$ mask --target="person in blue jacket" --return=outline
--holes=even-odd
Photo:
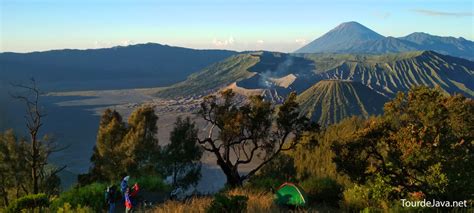
[[[108,213],[114,213],[115,211],[116,202],[118,201],[118,192],[116,186],[117,185],[113,185],[107,188],[105,198],[107,206],[108,204],[109,209]]]
[[[128,188],[128,182],[130,177],[128,175],[126,176],[122,179],[120,187],[121,187],[121,191],[123,197],[124,196],[127,188]]]

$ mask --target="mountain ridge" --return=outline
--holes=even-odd
[[[305,105],[302,112],[324,125],[336,122],[343,118],[354,115],[360,115],[366,117],[381,112],[383,105],[382,101],[395,97],[398,92],[404,92],[415,86],[439,87],[443,91],[450,94],[460,93],[470,98],[474,98],[474,62],[464,59],[438,53],[434,51],[413,51],[415,52],[391,53],[379,55],[361,54],[288,54],[268,52],[246,53],[233,56],[221,62],[214,64],[199,72],[194,74],[184,81],[158,91],[155,95],[161,98],[176,98],[193,97],[197,98],[226,89],[232,89],[240,96],[261,95],[266,99],[279,105],[289,93],[294,91],[298,93],[299,102]],[[348,86],[345,82],[351,82]],[[333,102],[334,106],[329,105]]]
[[[345,22],[332,29],[318,38],[298,49],[293,53],[356,53],[373,54],[394,53],[420,50],[432,50],[440,53],[464,58],[470,60],[474,60],[474,42],[461,37],[457,38],[449,36],[447,37],[432,35],[425,33],[418,32],[412,33],[406,36],[397,38],[389,36],[385,37],[357,22]],[[379,36],[363,37],[364,34],[380,35]],[[353,40],[347,38],[355,37]],[[365,39],[356,39],[358,38],[367,38]]]
[[[233,83],[240,89],[259,89],[276,90],[282,96],[292,91],[302,92],[318,81],[327,79],[340,80],[349,80],[361,82],[379,93],[391,98],[399,91],[408,91],[412,86],[422,85],[433,86],[438,85],[445,91],[452,94],[456,92],[464,94],[470,97],[474,97],[473,89],[474,85],[474,62],[468,60],[440,54],[433,51],[414,51],[416,52],[394,53],[379,55],[351,54],[288,54],[265,52],[241,54],[225,60],[227,64],[233,64],[225,69],[219,69],[213,65],[193,75],[198,76],[220,76],[212,79],[208,77],[193,77],[160,91],[156,95],[162,97],[187,96],[199,93],[205,95],[206,92],[200,90],[196,85],[201,85],[207,91],[216,91]],[[191,86],[195,89],[184,89]]]
[[[80,50],[76,49],[55,50],[26,53],[0,53],[0,81],[23,81],[33,77],[47,90],[84,90],[138,88],[164,86],[170,85],[186,79],[188,75],[202,69],[211,64],[225,59],[238,53],[234,51],[222,50],[198,50],[151,43],[141,44],[108,48]]]

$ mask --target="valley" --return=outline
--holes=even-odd
[[[239,54],[212,65],[192,75],[186,80],[168,87],[141,89],[102,90],[61,92],[49,92],[45,97],[45,107],[50,111],[65,113],[52,113],[48,120],[45,132],[60,133],[58,141],[70,147],[60,154],[53,156],[52,161],[68,164],[68,171],[76,174],[86,172],[89,166],[89,160],[95,140],[100,113],[107,108],[115,109],[126,117],[141,104],[153,106],[159,118],[158,127],[158,138],[161,144],[168,144],[169,134],[176,118],[190,116],[199,126],[201,134],[205,133],[207,128],[205,122],[194,114],[199,108],[204,96],[229,88],[241,96],[261,95],[278,105],[291,91],[296,91],[303,114],[324,126],[334,123],[351,116],[367,117],[380,114],[386,101],[395,96],[396,92],[406,91],[413,86],[420,85],[432,86],[436,85],[446,93],[459,93],[472,97],[474,62],[425,51],[382,55],[328,54],[289,54],[266,52],[260,52]],[[206,156],[203,160],[208,167],[204,169],[212,173],[206,175],[223,175],[219,170],[208,169],[216,166],[214,157]],[[22,118],[17,116],[12,118],[17,129],[23,128]],[[14,115],[21,115],[23,108],[17,105]],[[73,130],[75,125],[83,126],[80,133]],[[68,116],[67,121],[62,118],[73,113],[81,116]]]
[[[462,38],[444,37],[421,33],[414,33],[398,38],[382,35],[356,22],[345,22],[292,53],[265,51],[198,50],[151,43],[100,49],[78,50],[68,49],[26,53],[0,53],[0,131],[12,128],[17,132],[25,136],[24,105],[11,99],[10,94],[16,90],[10,83],[24,82],[34,76],[43,92],[41,102],[47,113],[43,133],[51,133],[64,150],[51,156],[50,161],[56,166],[67,165],[67,169],[60,174],[65,190],[77,182],[76,175],[88,172],[99,126],[101,114],[108,108],[115,110],[126,120],[134,110],[144,105],[152,107],[159,118],[157,123],[159,144],[163,146],[170,142],[170,134],[178,117],[189,117],[197,124],[199,137],[206,135],[211,127],[197,113],[205,97],[231,88],[243,103],[251,96],[259,95],[276,106],[282,104],[287,96],[294,92],[297,94],[296,100],[300,107],[299,115],[316,122],[324,129],[354,115],[365,119],[384,114],[384,104],[396,97],[399,92],[406,92],[418,86],[436,88],[446,95],[460,94],[470,99],[474,98],[474,42]],[[215,156],[207,153],[202,158],[201,178],[196,190],[202,193],[214,193],[224,186],[226,177],[217,164]],[[253,162],[240,168],[240,173],[245,174],[256,166]]]

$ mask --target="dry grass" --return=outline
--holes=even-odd
[[[212,197],[197,197],[184,201],[186,202],[174,201],[168,201],[163,204],[160,205],[156,208],[151,211],[151,212],[162,213],[194,213],[205,212],[207,208],[211,203],[212,201]]]
[[[305,210],[293,210],[283,209],[277,206],[273,201],[273,194],[266,192],[261,192],[251,191],[244,189],[234,189],[226,193],[226,194],[234,196],[237,195],[243,195],[248,197],[247,208],[247,212],[252,213],[269,212],[267,213],[288,212],[332,212],[332,209],[313,209],[313,208]],[[212,197],[195,197],[183,202],[177,201],[168,201],[158,206],[150,212],[163,213],[190,213],[205,212],[207,208],[212,202]]]
[[[273,199],[273,194],[264,192],[253,192],[243,189],[237,188],[239,189],[234,189],[226,193],[233,196],[238,195],[243,195],[248,197],[247,208],[247,212],[251,213],[258,212],[280,212],[281,210],[274,204]]]

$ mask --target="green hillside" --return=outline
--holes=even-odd
[[[239,54],[212,65],[199,72],[190,75],[186,80],[163,89],[156,93],[157,96],[166,98],[199,95],[205,95],[213,91],[217,88],[219,88],[240,80],[245,79],[253,75],[248,69],[253,66],[259,61],[259,57],[248,54]]]
[[[386,97],[372,90],[366,86],[358,82],[337,80],[324,80],[317,83],[299,95],[297,100],[301,105],[302,113],[313,120],[318,121],[319,124],[325,126],[329,124],[336,123],[344,118],[356,115],[360,115],[366,118],[370,115],[382,113],[384,103],[389,100]]]
[[[334,61],[338,61],[334,67],[324,71],[319,71],[317,79],[337,79],[357,81],[362,83],[388,96],[393,97],[398,91],[407,91],[414,86],[423,85],[431,87],[439,86],[444,91],[451,94],[456,93],[461,93],[469,97],[474,97],[474,62],[467,60],[444,55],[431,51],[423,51],[421,52],[415,52],[372,56],[362,55],[343,55],[332,57]],[[323,59],[327,59],[328,56],[314,57],[316,56],[305,56],[314,60],[316,64]]]
[[[444,55],[431,51],[418,51],[405,53],[376,55],[356,54],[290,54],[266,52],[249,53],[233,56],[221,62],[212,65],[201,71],[190,76],[187,80],[163,89],[157,92],[157,96],[167,98],[206,95],[224,88],[234,83],[237,92],[244,96],[261,92],[267,98],[278,103],[291,91],[295,91],[300,94],[299,101],[303,104],[305,113],[324,125],[336,122],[344,118],[354,115],[367,116],[380,113],[387,98],[393,98],[397,92],[406,91],[413,87],[423,85],[430,87],[437,87],[449,94],[460,93],[470,98],[474,97],[474,62],[459,58]]]

